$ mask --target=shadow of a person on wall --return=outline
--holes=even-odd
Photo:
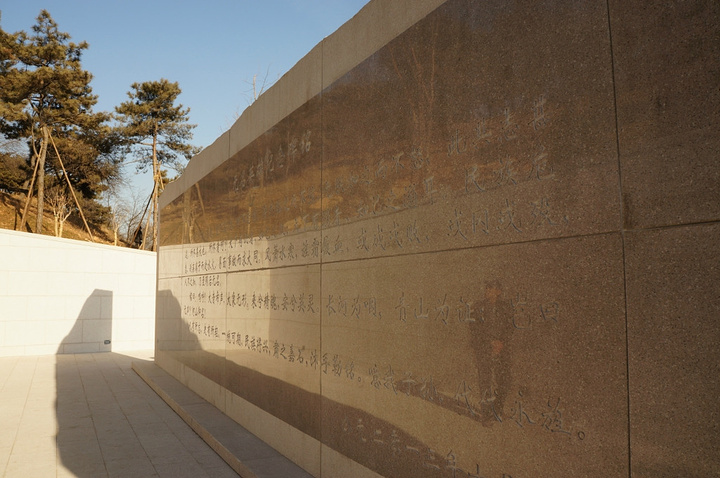
[[[56,360],[56,406],[58,463],[77,477],[88,478],[107,476],[105,465],[101,454],[90,407],[93,400],[102,400],[103,397],[92,395],[93,383],[99,383],[104,380],[99,371],[79,374],[85,360],[72,354],[106,352],[111,352],[112,324],[112,307],[113,291],[95,289],[86,300],[72,329],[59,345]],[[94,387],[101,391],[102,387]],[[92,360],[88,354],[88,361]]]
[[[58,354],[93,353],[111,351],[112,327],[113,292],[108,290],[95,289],[85,302],[72,329],[62,341],[57,351]]]

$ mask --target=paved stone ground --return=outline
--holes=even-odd
[[[9,478],[56,477],[79,477],[86,478],[109,477],[206,477],[221,478],[238,476],[131,368],[132,361],[151,359],[151,352],[139,352],[126,355],[114,353],[17,357],[0,357],[0,476]]]
[[[135,361],[132,365],[134,371],[187,423],[240,475],[247,478],[313,478],[311,474],[301,468],[246,429],[231,419],[214,406],[193,392],[152,362],[144,361]]]

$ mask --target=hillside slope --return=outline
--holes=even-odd
[[[19,225],[25,204],[25,197],[21,194],[8,194],[0,191],[0,229],[21,230],[29,232],[35,232],[35,228],[37,213],[37,204],[34,197],[31,203],[26,220],[26,226],[21,229]],[[62,237],[90,242],[90,238],[79,215],[75,213],[68,218],[64,225]],[[91,227],[95,243],[113,244],[113,237],[112,232],[108,227],[96,228]],[[51,211],[46,204],[44,212],[44,217],[42,234],[54,236],[54,219]],[[118,245],[125,246],[124,242]]]

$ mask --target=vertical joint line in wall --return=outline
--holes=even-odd
[[[323,240],[323,222],[324,186],[324,168],[325,164],[324,135],[325,130],[324,115],[324,47],[325,39],[320,42],[320,139],[320,197],[321,213],[320,226],[321,236],[321,245]],[[323,310],[322,306],[323,286],[323,257],[320,253],[319,276],[320,300],[319,340],[319,357],[322,361],[323,349],[323,335],[322,331],[323,325]],[[322,418],[323,376],[321,370],[319,373],[320,415]],[[320,477],[322,476],[323,448],[321,443],[319,454]],[[322,444],[322,433],[319,440]]]
[[[625,329],[626,365],[626,395],[627,417],[627,431],[628,477],[632,476],[631,422],[630,373],[629,334],[628,317],[627,280],[627,269],[625,227],[625,212],[623,194],[623,180],[622,173],[621,152],[619,138],[619,128],[617,86],[615,72],[614,44],[613,42],[610,0],[606,0],[610,61],[614,112],[616,149],[618,176],[618,190],[620,214],[620,229],[622,253]]]
[[[625,217],[623,202],[623,189],[622,166],[620,158],[621,153],[619,139],[619,123],[618,112],[617,87],[615,73],[615,63],[613,47],[613,41],[611,21],[610,10],[610,0],[607,0],[606,4],[607,12],[608,29],[609,39],[609,47],[613,100],[615,129],[616,151],[618,174],[618,189],[621,225],[621,233],[625,231]]]

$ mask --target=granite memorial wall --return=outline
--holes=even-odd
[[[720,303],[720,133],[720,15],[716,2],[692,2],[649,7],[642,2],[511,2],[375,0],[314,50],[244,114],[236,125],[190,163],[186,174],[163,193],[160,236],[156,362],[316,476],[459,477],[708,476],[720,473],[720,355],[718,351]]]

